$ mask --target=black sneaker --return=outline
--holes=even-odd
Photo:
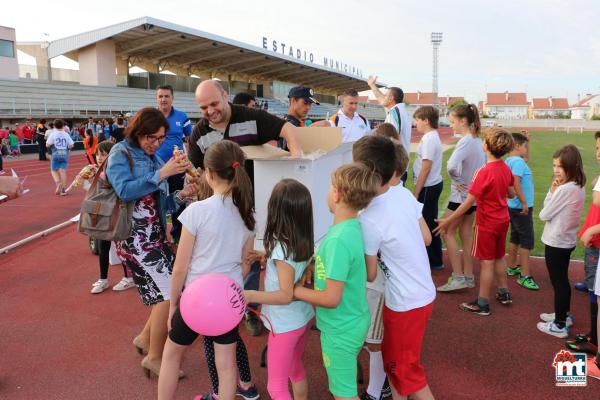
[[[245,324],[249,334],[252,336],[258,336],[261,334],[263,325],[259,317],[254,312],[248,311],[245,317]]]
[[[595,355],[598,351],[598,347],[592,343],[589,335],[583,334],[577,334],[574,340],[570,340],[566,341],[566,347],[572,351],[581,352],[587,353],[591,355]]]
[[[366,390],[362,392],[362,393],[359,397],[360,400],[377,400],[376,398],[372,396],[371,396]]]
[[[468,303],[466,302],[459,305],[459,308],[464,311],[470,312],[478,315],[485,316],[489,316],[491,313],[489,306],[489,305],[484,306],[480,306],[477,302],[476,299],[475,301]]]
[[[503,293],[498,292],[496,295],[496,299],[502,304],[504,305],[508,305],[512,303],[512,298],[509,292]]]
[[[250,385],[247,389],[243,389],[238,383],[236,395],[243,398],[245,400],[256,400],[260,398],[260,396],[254,384]]]
[[[387,379],[387,375],[383,385],[380,397],[380,400],[384,400],[391,399],[392,397],[392,393],[388,378]]]
[[[205,394],[195,396],[194,399],[195,400],[218,400],[213,393],[203,393]]]

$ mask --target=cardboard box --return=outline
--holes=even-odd
[[[254,185],[257,231],[257,248],[263,247],[261,241],[263,237],[267,216],[267,206],[273,187],[282,179],[287,178],[296,179],[307,187],[311,193],[313,208],[313,221],[315,242],[321,241],[333,221],[333,216],[328,209],[327,196],[331,181],[331,173],[340,166],[352,161],[352,143],[341,143],[341,128],[298,128],[300,144],[304,154],[303,158],[291,159],[289,153],[269,145],[243,147],[246,157],[254,160]]]

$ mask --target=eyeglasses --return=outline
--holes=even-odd
[[[153,144],[157,142],[160,144],[164,142],[166,138],[166,135],[156,136],[150,135],[146,135],[147,140],[151,143]]]

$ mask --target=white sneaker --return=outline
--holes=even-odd
[[[92,286],[91,293],[93,294],[97,294],[102,292],[108,288],[109,286],[108,280],[99,279],[99,280],[95,282]]]
[[[132,278],[128,278],[124,277],[124,278],[114,286],[113,286],[112,290],[117,291],[123,291],[134,287],[135,285]]]
[[[555,313],[541,313],[540,315],[540,319],[545,322],[554,322],[555,318]],[[574,325],[574,318],[572,314],[568,313],[566,319],[566,326],[569,328]]]
[[[437,287],[437,291],[443,292],[447,292],[466,288],[468,287],[465,279],[464,276],[455,276],[453,273],[448,279],[447,283],[439,287]]]
[[[568,330],[567,326],[560,328],[552,321],[548,322],[538,322],[537,325],[538,330],[547,334],[560,338],[568,338]]]
[[[465,282],[468,288],[475,288],[476,286],[475,282],[475,278],[474,277],[470,277],[466,276],[464,277],[465,281]]]

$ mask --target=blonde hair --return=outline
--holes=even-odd
[[[206,177],[206,172],[204,172],[200,175],[200,179],[199,179],[197,184],[198,188],[198,192],[197,196],[199,201],[204,200],[212,196],[213,196],[213,190],[208,183]]]
[[[503,129],[499,128],[489,128],[484,131],[484,141],[487,146],[488,150],[492,155],[498,159],[502,158],[506,154],[510,152],[514,147],[515,141],[512,135],[507,131]]]
[[[366,208],[370,202],[377,194],[378,189],[381,185],[381,177],[373,169],[362,163],[356,162],[340,166],[332,173],[332,185],[339,191],[342,201],[356,211]]]

